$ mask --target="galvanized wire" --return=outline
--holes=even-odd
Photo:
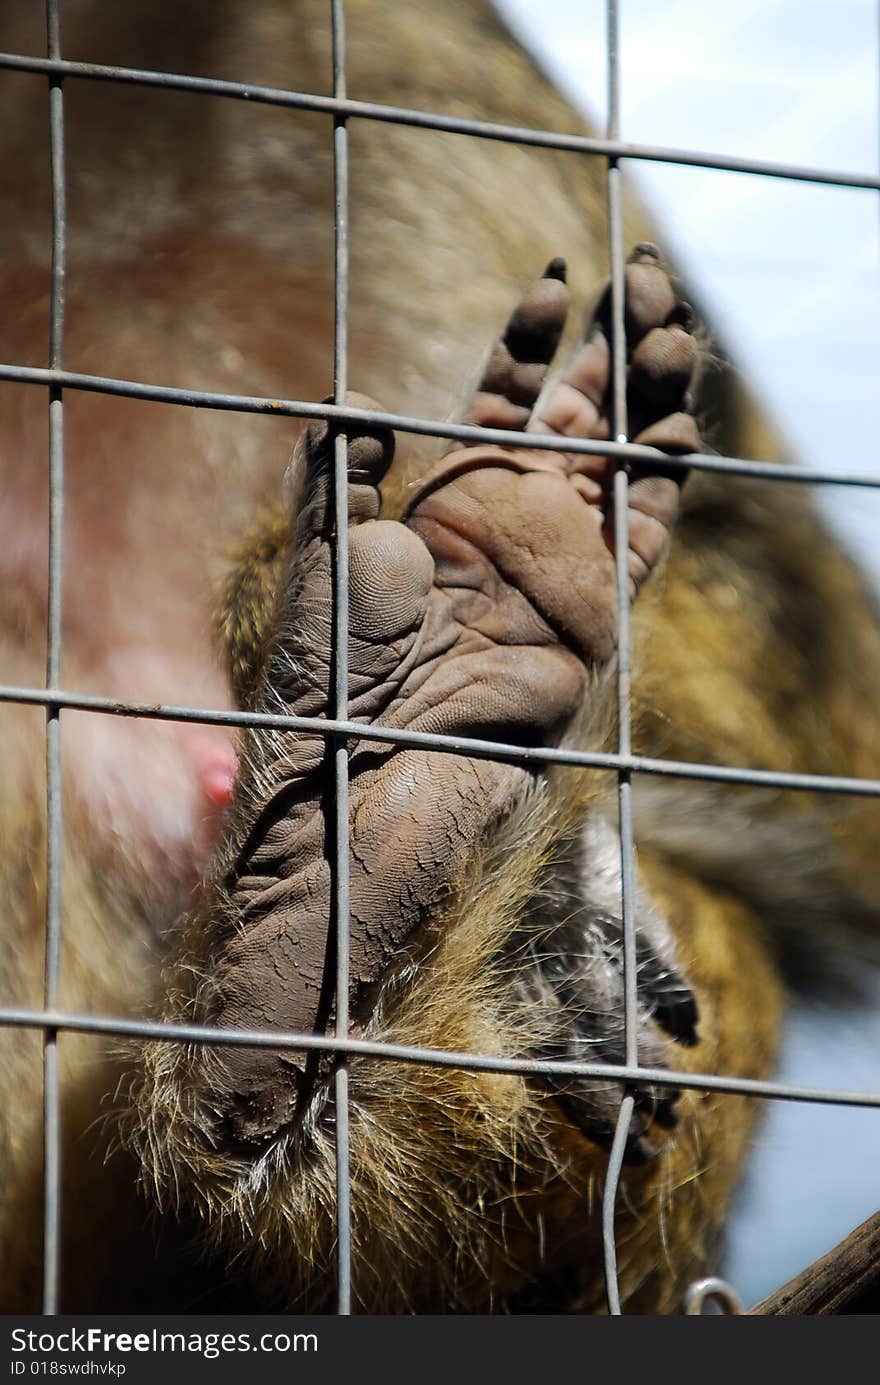
[[[552,451],[560,450],[559,438],[422,418],[390,412],[310,401],[184,389],[74,372],[0,363],[0,381],[46,387],[52,386],[187,407],[328,421],[339,426],[350,424],[367,427],[386,427],[395,431],[465,442]],[[734,475],[760,480],[837,485],[880,489],[880,472],[822,469],[753,459],[691,454],[672,456],[648,445],[587,439],[565,438],[565,453],[606,457],[651,465],[662,461],[664,468]]]
[[[61,1128],[58,1029],[45,1028],[43,1044],[43,1314],[52,1316],[58,1312],[61,1222]],[[57,1008],[60,988],[63,830],[61,735],[60,706],[46,703],[46,914],[44,1002],[47,1011]],[[56,383],[49,388],[49,483],[46,688],[57,688],[61,681],[62,651],[64,445],[62,388]],[[56,72],[49,74],[50,181],[51,189],[51,259],[49,367],[57,371],[63,368],[66,272],[66,197],[63,77]],[[47,49],[51,59],[61,58],[60,0],[46,0]]]
[[[259,104],[324,113],[334,117],[376,121],[561,151],[665,163],[857,189],[880,190],[880,176],[781,162],[724,155],[698,149],[676,148],[532,128],[428,112],[421,109],[319,95],[219,79],[84,62],[51,60],[29,55],[0,52],[0,69],[57,75],[62,77],[111,82],[214,95]]]
[[[350,924],[349,785],[349,744],[346,736],[332,737],[334,769],[334,858],[331,863],[334,889],[336,965],[336,1036],[342,1040],[348,1036],[349,1012]],[[338,430],[334,436],[333,497],[334,501],[333,662],[334,716],[339,722],[348,718],[349,617],[348,440],[346,433]],[[336,114],[333,129],[334,203],[334,404],[344,406],[348,390],[349,182],[348,138],[345,115]],[[351,1216],[348,1065],[340,1058],[334,1074],[335,1110],[337,1256],[337,1312],[342,1316],[351,1314]],[[344,0],[332,0],[333,87],[336,100],[344,100],[346,93],[345,23]]]
[[[612,379],[611,437],[623,446],[629,439],[626,386],[625,271],[623,216],[623,193],[619,161],[617,156],[609,158],[606,177],[609,253],[611,273],[610,316]],[[631,755],[631,657],[629,551],[629,463],[624,457],[616,461],[613,483],[613,507],[617,630],[617,744],[620,757]],[[631,770],[621,766],[618,771],[618,809],[621,867],[621,914],[623,939],[624,1042],[626,1067],[638,1067],[638,1033],[636,935],[634,913],[634,854]],[[602,1215],[605,1281],[609,1315],[621,1315],[616,1248],[615,1213],[626,1144],[634,1114],[634,1095],[626,1087],[622,1095],[603,1188]],[[619,139],[620,105],[619,15],[616,0],[607,0],[606,25],[608,85],[607,136],[610,142]]]
[[[610,771],[628,770],[632,773],[761,788],[864,797],[880,797],[880,779],[778,771],[653,757],[555,747],[526,747],[512,743],[387,727],[379,723],[339,722],[335,720],[169,704],[127,702],[95,695],[0,684],[0,703],[49,706],[146,719],[298,731],[407,745],[429,751],[458,753],[482,759],[534,766],[553,764]]]
[[[342,1040],[330,1035],[300,1034],[278,1030],[239,1030],[63,1011],[34,1010],[21,1007],[1,1006],[0,1026],[42,1030],[49,1028],[79,1033],[215,1046],[339,1053],[382,1061],[507,1074],[577,1076],[616,1083],[656,1084],[678,1090],[708,1091],[766,1099],[869,1108],[880,1107],[880,1092],[808,1087],[759,1079],[600,1062],[519,1058],[428,1048],[352,1038]]]
[[[737,457],[674,457],[626,441],[623,233],[620,159],[629,158],[878,191],[880,176],[623,141],[619,125],[620,76],[616,0],[607,2],[609,98],[606,138],[541,130],[349,99],[346,91],[344,0],[330,0],[333,20],[333,96],[329,97],[215,79],[63,60],[61,55],[60,0],[46,0],[48,57],[0,53],[0,68],[48,76],[52,196],[52,258],[49,368],[0,364],[0,379],[46,388],[49,400],[49,560],[46,689],[0,686],[0,702],[42,705],[47,720],[47,905],[44,1009],[0,1007],[0,1025],[39,1030],[44,1040],[44,1313],[57,1312],[59,1284],[61,1158],[57,1042],[60,1031],[172,1041],[335,1053],[339,1313],[351,1312],[348,1060],[354,1057],[502,1073],[582,1075],[622,1085],[623,1093],[603,1195],[603,1237],[609,1310],[620,1313],[613,1217],[636,1083],[834,1105],[880,1107],[880,1093],[811,1088],[784,1083],[644,1068],[638,1062],[632,811],[632,778],[637,775],[661,775],[764,788],[879,797],[880,780],[656,759],[632,754],[627,513],[628,467],[639,463],[749,477],[756,480],[880,488],[880,472],[822,470]],[[348,304],[348,123],[358,118],[607,158],[612,283],[613,427],[610,442],[565,439],[565,451],[610,457],[617,465],[614,490],[619,640],[617,753],[536,747],[362,725],[348,721],[347,428],[373,425],[419,435],[555,450],[560,440],[347,406]],[[59,1007],[61,939],[61,712],[68,707],[99,714],[317,732],[326,737],[335,790],[333,862],[336,964],[336,1034],[303,1035],[166,1024],[68,1012]],[[63,392],[68,389],[162,402],[170,405],[327,420],[334,436],[334,583],[333,718],[319,719],[131,702],[67,692],[61,687],[62,645]],[[352,737],[531,765],[559,764],[614,773],[618,781],[622,877],[625,1063],[617,1064],[504,1058],[350,1039],[348,1034],[349,938],[348,753]],[[334,395],[332,404],[182,389],[63,370],[66,223],[63,88],[64,79],[120,82],[324,113],[332,120],[335,194]]]

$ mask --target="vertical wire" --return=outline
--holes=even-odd
[[[60,1102],[57,1029],[47,1028],[44,1034],[43,1065],[43,1170],[44,1177],[43,1246],[43,1314],[54,1315],[58,1312],[61,1192]],[[48,1010],[58,1009],[61,948],[61,910],[63,818],[60,709],[48,707],[46,731],[47,801],[46,875],[46,935],[43,1003]],[[51,689],[60,687],[62,654],[63,530],[63,401],[60,387],[49,387],[49,534],[46,685]],[[66,275],[66,189],[62,77],[49,77],[51,212],[51,270],[49,364],[51,369],[62,369]],[[61,58],[60,0],[46,0],[47,55],[51,58]]]
[[[336,738],[334,746],[335,829],[334,836],[334,891],[336,963],[336,1037],[347,1037],[349,1022],[350,885],[349,870],[349,767],[347,738]],[[348,719],[348,683],[349,577],[347,472],[348,468],[348,442],[346,433],[336,432],[334,442],[334,468],[333,483],[335,526],[333,604],[335,624],[333,660],[334,718]],[[334,117],[334,403],[343,405],[347,395],[348,343],[349,224],[348,213],[348,136],[345,117]],[[351,1217],[348,1064],[340,1059],[335,1068],[337,1243],[337,1313],[343,1316],[351,1314]],[[345,0],[332,0],[333,90],[335,98],[346,98]]]
[[[607,183],[611,277],[612,437],[620,443],[628,440],[626,391],[625,290],[622,177],[617,157],[608,160]],[[613,489],[618,639],[617,709],[618,717],[618,750],[621,755],[631,755],[631,663],[628,504],[629,473],[626,463],[617,464]],[[633,904],[634,890],[632,786],[630,770],[618,771],[618,796],[621,855],[625,1061],[628,1066],[638,1064],[636,942]],[[609,1314],[621,1314],[615,1233],[615,1211],[623,1158],[634,1109],[633,1092],[625,1091],[620,1107],[603,1191],[602,1222],[605,1277]],[[617,0],[607,0],[608,107],[607,138],[618,140],[620,127],[619,17]]]

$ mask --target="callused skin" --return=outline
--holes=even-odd
[[[611,494],[612,464],[600,457],[483,445],[451,449],[413,494],[402,522],[382,520],[379,486],[393,455],[392,435],[363,433],[351,439],[349,461],[350,565],[349,691],[351,719],[417,731],[501,739],[526,745],[559,743],[617,647]],[[224,1027],[322,1031],[332,1002],[332,965],[327,962],[331,897],[326,752],[322,736],[274,734],[250,738],[228,840],[197,916],[211,937],[212,963],[199,997],[197,1017]],[[357,1024],[405,946],[460,886],[475,851],[526,796],[534,774],[520,766],[367,741],[351,746],[351,997]],[[515,312],[492,356],[467,418],[470,423],[576,438],[609,437],[610,355],[601,306],[581,349],[543,402],[540,395],[569,311],[563,264],[555,260]],[[327,715],[332,632],[330,474],[333,444],[324,427],[309,431],[293,462],[299,503],[292,558],[280,592],[262,686],[254,703],[261,710],[315,717]],[[687,409],[696,357],[689,310],[678,301],[654,246],[638,246],[627,269],[629,394],[637,441],[680,453],[699,450],[699,434]],[[279,1135],[314,1098],[314,1077],[284,1054],[244,1048],[226,1051],[221,1071],[212,1065],[210,1104],[236,1149],[259,1149]],[[632,596],[661,559],[676,512],[681,472],[641,472],[629,486],[630,575]],[[695,1010],[686,988],[676,981],[677,1017],[665,1026],[685,1042],[693,1042]]]

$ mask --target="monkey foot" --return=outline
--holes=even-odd
[[[517,986],[540,1013],[550,1035],[532,1050],[534,1057],[623,1066],[626,1061],[623,983],[623,933],[621,920],[594,910],[582,899],[570,898],[570,914],[552,938],[551,949],[520,974]],[[676,964],[669,936],[653,919],[648,928],[638,927],[636,960],[638,980],[637,1027],[639,1066],[661,1068],[666,1062],[666,1038],[690,1048],[697,1042],[698,1011],[695,998]],[[614,1134],[623,1087],[594,1074],[555,1074],[542,1075],[538,1081],[554,1096],[573,1124],[597,1143],[609,1147]],[[626,1163],[644,1163],[656,1150],[652,1129],[669,1130],[676,1126],[680,1092],[654,1084],[628,1084],[636,1103],[625,1150]]]
[[[360,432],[349,441],[350,589],[349,638],[349,718],[358,722],[450,736],[487,738],[527,746],[556,744],[573,722],[591,685],[613,656],[617,640],[612,462],[565,449],[564,439],[609,439],[612,371],[604,301],[562,379],[545,393],[543,387],[569,311],[563,264],[554,260],[514,313],[487,366],[467,419],[473,424],[559,438],[560,451],[490,444],[451,448],[413,495],[403,522],[381,520],[379,484],[392,460],[393,438],[387,431]],[[332,1010],[333,962],[328,957],[331,881],[327,845],[333,830],[325,819],[329,760],[323,736],[276,734],[248,741],[225,874],[216,888],[229,925],[212,980],[212,1020],[224,1026],[323,1031]],[[522,765],[363,740],[350,742],[351,1000],[356,1019],[406,945],[465,881],[477,848],[525,795],[535,775]],[[331,608],[331,437],[322,426],[310,430],[294,461],[298,501],[294,556],[280,595],[275,636],[267,652],[260,709],[311,717],[328,715],[333,619]],[[688,409],[696,359],[690,311],[678,301],[654,247],[639,246],[627,267],[627,397],[636,441],[678,454],[699,450],[699,435]],[[260,1144],[275,1136],[311,1096],[303,1071],[270,1051],[241,1049],[228,1053],[226,1088],[215,1095],[235,1140]],[[628,489],[629,579],[632,598],[662,557],[677,507],[682,473],[658,459],[634,472]],[[680,1040],[682,1008],[662,1003],[658,988],[644,1014]],[[657,1124],[672,1122],[674,1098],[648,1095]],[[590,983],[582,967],[580,1015],[590,1010]],[[602,945],[606,973],[615,967]]]

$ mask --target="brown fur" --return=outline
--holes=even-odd
[[[320,399],[330,385],[330,128],[324,117],[196,97],[73,82],[66,84],[71,220],[68,367],[205,388]],[[870,714],[880,663],[877,629],[861,586],[796,488],[694,479],[664,579],[637,612],[639,745],[650,752],[738,764],[878,775],[880,745]],[[520,1079],[364,1062],[352,1063],[355,1289],[361,1306],[381,1310],[603,1308],[596,1208],[606,1157]],[[554,254],[567,257],[575,299],[586,304],[606,274],[606,220],[601,160],[353,121],[351,381],[391,409],[444,418],[458,405],[519,288]],[[127,697],[227,706],[227,679],[210,647],[212,579],[261,498],[275,491],[296,428],[287,421],[207,414],[67,393],[66,685]],[[258,1251],[258,1301],[327,1303],[332,1283],[332,1151],[322,1146],[311,1171],[282,1170],[271,1195],[248,1192],[233,1162],[204,1157],[162,1094],[182,1050],[152,1046],[139,1126],[146,1184],[171,1185],[205,1221],[210,1254],[201,1264],[173,1256],[174,1228],[146,1229],[130,1163],[118,1154],[105,1169],[95,1125],[122,1067],[102,1041],[62,1036],[65,1123],[65,1307],[75,1309],[252,1302],[225,1260],[251,1237]],[[737,790],[711,790],[715,835],[699,790],[673,785],[645,805],[640,865],[658,904],[667,911],[703,1013],[701,1046],[671,1055],[674,1065],[757,1077],[771,1071],[782,993],[776,925],[807,914],[820,935],[846,918],[872,925],[880,891],[868,802],[826,806],[795,795],[772,795],[725,827]],[[177,728],[65,714],[66,815],[62,1005],[104,1013],[141,1013],[157,1001],[157,961],[208,857],[214,832],[177,766],[200,746]],[[394,1040],[485,1052],[520,1052],[528,1017],[499,1008],[493,961],[548,856],[607,781],[561,770],[476,868],[426,959],[387,1008],[377,1032]],[[447,0],[442,7],[350,0],[350,94],[545,128],[577,129],[576,118],[481,4]],[[618,1221],[623,1296],[632,1311],[676,1311],[686,1281],[713,1264],[727,1199],[739,1173],[755,1110],[741,1098],[689,1094],[682,1124],[648,1168],[626,1174]],[[150,7],[69,0],[64,38],[69,56],[257,80],[274,86],[329,85],[329,9],[322,1],[187,0],[165,26]],[[9,75],[2,89],[2,359],[43,362],[46,302],[45,82]],[[3,487],[17,514],[0,557],[4,682],[40,683],[44,624],[45,404],[38,391],[3,385]],[[44,843],[41,714],[1,708],[4,937],[0,1001],[38,1006],[41,996]],[[39,1283],[39,1045],[34,1035],[0,1032],[2,1309],[34,1307]],[[727,372],[707,382],[716,446],[739,455],[775,456],[775,439]],[[238,565],[232,685],[246,701],[271,538]],[[775,843],[805,839],[822,872],[822,910],[811,877],[767,854],[768,823]],[[406,440],[386,504],[398,513],[432,445]],[[9,12],[0,23],[3,48],[42,51],[31,17]],[[688,830],[670,833],[668,804],[694,803],[708,847],[695,854]],[[187,806],[192,830],[153,826],[170,801]],[[645,235],[641,212],[628,207],[627,242]]]

